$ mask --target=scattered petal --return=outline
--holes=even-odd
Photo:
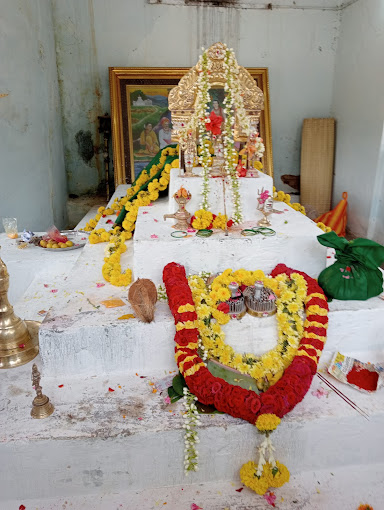
[[[110,392],[114,392],[115,390],[109,387],[108,391]]]
[[[330,391],[327,390],[323,388],[319,388],[316,390],[311,392],[312,395],[317,397],[319,399],[323,397],[324,396],[328,396],[330,392]]]
[[[47,288],[50,286],[48,284],[44,284],[44,287]]]
[[[157,393],[158,390],[155,388],[153,388],[152,391],[152,393]]]
[[[191,506],[191,510],[203,510],[202,508],[194,503],[192,503]]]
[[[276,496],[275,495],[273,492],[268,491],[268,492],[264,494],[264,498],[271,506],[275,507]]]
[[[99,288],[103,287],[104,285],[105,287],[105,283],[96,283],[96,287]]]
[[[20,505],[19,508],[19,510],[26,510],[26,507],[24,505]]]
[[[106,221],[106,224],[113,224],[113,221],[110,219]]]
[[[238,489],[236,489],[236,492],[240,492],[239,493],[243,491],[244,488],[242,487]]]
[[[18,346],[20,349],[24,349],[25,348],[25,344],[21,344]]]
[[[124,420],[126,417],[124,414],[123,416]]]
[[[155,234],[152,234],[150,237],[154,239],[157,239],[159,237]]]
[[[196,230],[192,228],[188,228],[187,231],[187,232],[192,233],[196,232]]]
[[[158,222],[160,220],[154,219],[155,222]]]
[[[167,396],[164,400],[165,403],[167,404],[171,404],[171,400],[169,396]]]
[[[43,316],[47,314],[47,311],[45,310],[40,310],[38,313],[38,315]]]
[[[141,214],[148,214],[148,211],[145,211]]]
[[[59,387],[57,388],[61,388],[65,385],[62,384],[57,386]]]
[[[115,299],[111,299],[100,302],[107,308],[111,308],[123,306],[126,304],[119,298]]]
[[[122,316],[117,319],[119,320],[126,320],[133,319],[136,317],[132,314],[125,314],[127,315],[122,315]]]
[[[139,417],[138,420],[140,420],[140,421],[144,419],[141,417]]]
[[[58,289],[53,289],[49,292],[53,293],[57,293],[58,291]]]

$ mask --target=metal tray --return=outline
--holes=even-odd
[[[73,250],[81,248],[86,244],[86,241],[82,238],[86,237],[87,233],[83,231],[64,230],[59,233],[64,235],[71,241],[75,244],[71,247],[61,248],[44,248],[39,245],[39,248],[49,251],[60,252]]]

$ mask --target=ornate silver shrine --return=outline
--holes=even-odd
[[[276,296],[274,292],[270,289],[264,286],[263,282],[257,281],[254,286],[250,286],[244,291],[245,301],[246,308],[248,313],[253,316],[260,317],[265,317],[270,316],[276,313],[277,309],[276,304]]]

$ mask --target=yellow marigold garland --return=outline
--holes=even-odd
[[[94,219],[89,220],[84,230],[91,232],[89,238],[90,244],[95,244],[103,242],[110,242],[108,249],[109,251],[102,269],[102,273],[105,280],[116,286],[121,286],[130,285],[132,278],[132,272],[129,268],[122,272],[120,262],[120,255],[127,250],[123,242],[132,238],[139,207],[148,205],[159,197],[159,191],[165,190],[169,183],[171,168],[180,166],[178,158],[171,163],[164,166],[167,156],[175,156],[178,152],[178,148],[167,147],[163,150],[158,164],[152,166],[149,171],[144,170],[137,179],[132,187],[127,189],[126,196],[119,199],[117,197],[110,208],[100,207]],[[121,231],[121,226],[116,226],[109,231],[102,228],[95,230],[96,225],[102,216],[111,215],[120,211],[125,206],[127,213],[122,225],[125,231]],[[153,179],[148,185],[147,191],[139,191],[142,187],[160,171],[164,167],[159,179]],[[137,196],[133,201],[129,200],[136,195],[137,192]]]
[[[267,278],[262,271],[247,271],[243,269],[233,272],[229,268],[213,280],[210,292],[203,279],[197,276],[189,276],[189,283],[192,293],[198,318],[198,329],[202,344],[208,356],[219,360],[222,364],[235,369],[244,374],[248,374],[256,380],[259,389],[264,390],[278,381],[295,356],[304,330],[303,320],[300,314],[303,309],[307,288],[304,278],[300,274],[293,273],[289,279],[286,275],[280,275],[275,278]],[[249,353],[238,353],[230,346],[225,343],[225,334],[220,326],[228,322],[230,317],[217,309],[217,303],[228,300],[230,295],[227,285],[234,281],[240,285],[252,285],[259,280],[263,281],[264,285],[272,289],[278,296],[277,301],[278,343],[276,347],[259,357]]]
[[[130,284],[132,280],[132,271],[128,268],[122,272],[120,262],[121,255],[127,250],[123,236],[114,236],[106,248],[106,256],[104,259],[105,262],[102,268],[102,273],[105,280],[116,286],[126,286]]]
[[[275,187],[273,187],[273,199],[277,201],[282,201],[295,210],[305,215],[306,215],[305,207],[303,206],[299,203],[291,203],[291,196],[288,194],[282,191],[277,191]]]

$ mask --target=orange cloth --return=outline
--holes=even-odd
[[[347,205],[348,193],[344,191],[342,195],[342,200],[338,203],[334,209],[328,212],[321,215],[317,218],[315,220],[316,223],[321,222],[332,229],[336,234],[340,236],[345,237],[345,233],[347,222]]]

